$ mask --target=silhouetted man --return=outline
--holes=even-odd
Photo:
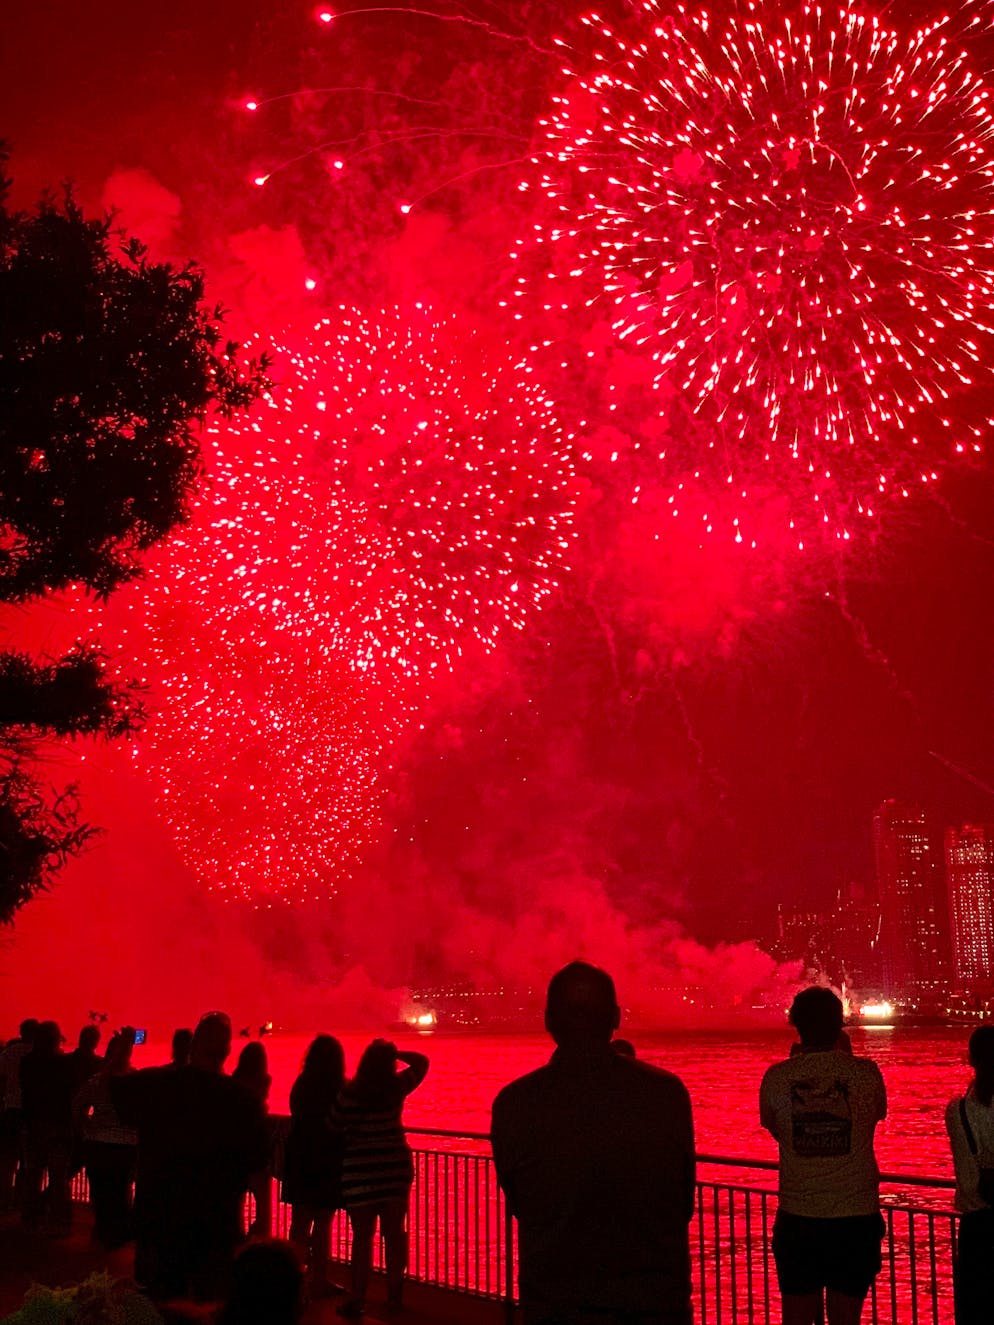
[[[222,1072],[231,1047],[231,1021],[221,1013],[205,1014],[194,1032],[189,1066],[150,1068],[111,1080],[111,1096],[123,1124],[138,1128],[138,1157],[134,1220],[136,1236],[135,1276],[158,1299],[187,1296],[206,1300],[222,1296],[241,1229],[242,1201],[251,1174],[267,1161],[268,1140],[260,1102]]]
[[[505,1086],[493,1104],[492,1145],[498,1176],[519,1226],[519,1291],[526,1325],[691,1325],[689,1224],[694,1209],[695,1167],[692,1115],[688,1092],[676,1076],[612,1049],[611,1038],[621,1019],[613,982],[605,972],[584,962],[572,962],[551,979],[544,1024],[558,1047],[547,1065]]]

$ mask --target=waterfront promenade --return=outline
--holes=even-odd
[[[76,1285],[95,1272],[107,1270],[114,1278],[130,1279],[133,1268],[133,1252],[130,1246],[108,1254],[92,1243],[92,1217],[87,1206],[75,1206],[72,1236],[53,1240],[24,1232],[17,1214],[0,1214],[0,1321],[19,1308],[32,1284],[56,1287]],[[405,1286],[405,1308],[403,1319],[411,1325],[506,1325],[509,1316],[499,1302],[487,1301],[412,1281]],[[341,1298],[323,1299],[308,1305],[301,1325],[340,1325],[334,1310]],[[365,1319],[377,1321],[386,1295],[381,1276],[376,1275]],[[347,1266],[332,1270],[339,1283],[347,1283]]]
[[[415,1181],[411,1205],[411,1277],[404,1291],[410,1325],[499,1325],[513,1319],[506,1304],[514,1291],[514,1238],[494,1178],[487,1139],[483,1134],[414,1133]],[[776,1208],[774,1163],[700,1154],[696,1213],[691,1228],[696,1325],[779,1325],[780,1312],[769,1242]],[[952,1325],[951,1263],[956,1221],[950,1207],[950,1181],[895,1172],[882,1177],[886,1227],[884,1266],[864,1315],[865,1325]],[[0,1215],[0,1319],[18,1306],[32,1281],[52,1286],[77,1284],[98,1268],[128,1278],[133,1263],[127,1249],[108,1258],[90,1245],[90,1215],[78,1181],[72,1238],[57,1241],[24,1234],[16,1215]],[[346,1283],[347,1222],[339,1216],[332,1232],[333,1277]],[[333,1325],[335,1298],[309,1307],[304,1325]],[[273,1233],[286,1234],[288,1209],[277,1200],[273,1213]],[[367,1318],[377,1320],[386,1288],[376,1280]]]

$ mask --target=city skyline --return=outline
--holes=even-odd
[[[871,882],[848,881],[838,887],[828,905],[796,907],[784,902],[777,909],[777,931],[770,946],[779,958],[803,960],[808,968],[858,993],[937,1007],[950,1000],[994,996],[994,824],[959,817],[953,824],[933,809],[889,798],[876,807],[871,823],[876,865]]]

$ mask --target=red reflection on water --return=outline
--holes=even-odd
[[[942,1112],[948,1099],[965,1088],[970,1075],[964,1058],[968,1028],[940,1028],[927,1030],[852,1030],[855,1052],[873,1057],[882,1069],[888,1089],[889,1117],[878,1129],[877,1154],[882,1170],[952,1177]],[[693,1099],[699,1151],[733,1156],[776,1159],[776,1148],[758,1123],[758,1085],[767,1066],[788,1052],[791,1037],[787,1032],[653,1035],[631,1033],[640,1057],[677,1073],[686,1083]],[[545,1035],[436,1035],[399,1037],[400,1043],[411,1043],[430,1056],[432,1067],[425,1082],[404,1110],[408,1125],[471,1131],[488,1131],[491,1100],[504,1083],[546,1062],[553,1046]],[[276,1113],[287,1111],[289,1090],[311,1037],[304,1035],[276,1035],[265,1039],[273,1081],[270,1109]],[[349,1071],[354,1067],[369,1037],[356,1033],[341,1033]],[[140,1066],[168,1058],[168,1045],[154,1042],[141,1051]],[[236,1039],[229,1068],[245,1041]]]

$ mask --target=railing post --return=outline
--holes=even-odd
[[[514,1219],[507,1201],[506,1196],[503,1202],[504,1220],[504,1238],[505,1254],[504,1277],[504,1314],[507,1325],[513,1325],[516,1313],[515,1309],[514,1280]]]

